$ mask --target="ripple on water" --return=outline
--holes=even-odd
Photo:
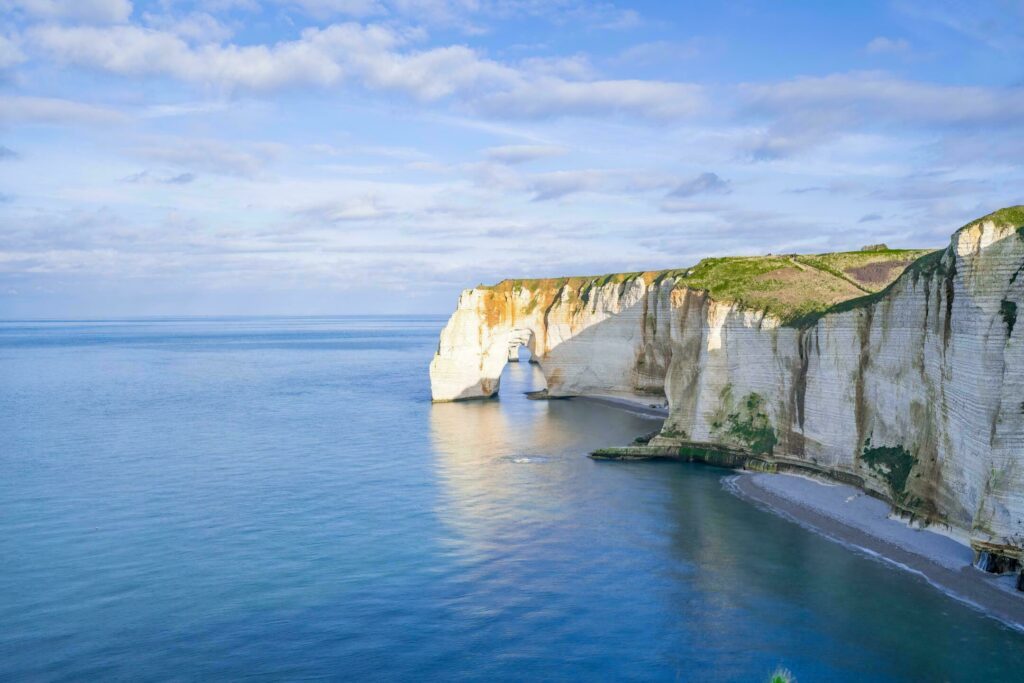
[[[720,470],[666,463],[595,463],[584,455],[598,446],[626,443],[651,429],[651,421],[594,402],[526,400],[521,393],[544,385],[535,366],[521,362],[505,369],[501,401],[430,405],[426,371],[443,319],[320,318],[135,321],[0,326],[0,679],[138,679],[339,678],[475,680],[569,679],[762,680],[781,663],[803,680],[927,680],[1014,679],[1024,667],[1024,638],[942,596],[914,577],[861,557],[723,492]]]

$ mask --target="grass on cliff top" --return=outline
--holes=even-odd
[[[649,283],[654,280],[663,277],[667,274],[684,272],[680,270],[667,270],[665,271],[642,271],[615,273],[600,275],[562,277],[558,278],[509,279],[503,280],[494,285],[478,284],[478,289],[497,291],[518,291],[524,289],[535,291],[557,289],[567,285],[573,289],[579,290],[587,287],[602,286],[613,283],[619,284],[643,277]]]
[[[998,210],[981,218],[972,221],[964,226],[965,228],[980,222],[987,221],[991,221],[1001,227],[1014,227],[1019,228],[1024,227],[1024,205],[1017,205]]]
[[[745,308],[765,311],[777,317],[785,324],[794,324],[819,316],[838,304],[876,293],[888,286],[916,259],[928,253],[924,250],[886,250],[845,252],[810,255],[797,255],[738,258],[705,259],[678,281],[689,288],[707,290],[714,299],[734,302]]]
[[[584,303],[593,288],[643,279],[647,284],[672,279],[678,286],[707,292],[717,301],[736,303],[745,308],[764,311],[780,318],[783,324],[789,325],[815,318],[837,304],[880,292],[890,285],[911,262],[929,252],[921,250],[888,249],[884,250],[802,255],[738,256],[704,259],[691,268],[626,272],[533,280],[504,280],[496,285],[479,288],[498,293],[527,291],[533,294],[550,293],[566,287]]]
[[[885,249],[883,250],[831,253],[796,257],[796,261],[827,272],[850,282],[867,293],[879,292],[887,286],[915,260],[926,254],[931,250],[907,250]]]
[[[580,302],[586,303],[591,289],[609,284],[622,284],[641,277],[647,284],[671,278],[677,285],[708,292],[714,300],[736,303],[745,308],[764,311],[777,317],[787,326],[806,326],[827,313],[846,311],[876,302],[900,275],[909,268],[918,274],[930,272],[941,265],[942,250],[884,249],[804,255],[769,255],[765,256],[708,258],[691,268],[544,279],[513,279],[480,288],[497,292],[518,292],[525,289],[533,294],[552,294],[566,285]],[[965,227],[984,221],[1020,228],[1024,238],[1024,206],[1013,206],[1002,209],[970,222]]]
[[[612,284],[621,284],[640,278],[649,283],[670,279],[689,289],[707,291],[714,300],[736,303],[745,308],[765,311],[788,323],[821,314],[836,304],[880,291],[893,281],[917,258],[929,252],[922,250],[884,250],[801,255],[780,255],[708,258],[691,268],[547,279],[509,279],[492,286],[481,285],[481,288],[497,292],[518,292],[524,289],[535,294],[554,291],[566,286],[585,303],[592,288]]]

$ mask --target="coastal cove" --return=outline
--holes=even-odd
[[[729,493],[729,470],[675,462],[596,462],[585,454],[653,430],[660,422],[591,400],[533,401],[524,396],[545,382],[536,364],[512,363],[504,370],[501,400],[432,405],[423,371],[444,320],[440,318],[223,318],[0,324],[0,403],[8,439],[0,454],[0,550],[8,561],[0,577],[0,618],[11,627],[0,632],[0,678],[204,678],[249,675],[283,678],[354,676],[400,679],[421,676],[459,680],[520,680],[524,677],[763,680],[781,664],[803,680],[1011,679],[1024,665],[1024,635],[942,594],[920,577],[858,554]]]
[[[433,399],[442,402],[493,396],[499,391],[501,371],[514,348],[527,347],[545,375],[544,397],[598,396],[605,400],[633,399],[648,408],[668,410],[661,430],[636,445],[597,451],[594,456],[612,458],[667,457],[763,471],[800,470],[852,485],[885,500],[903,514],[946,529],[968,540],[982,569],[1015,576],[1016,588],[1024,592],[1024,408],[1019,399],[1024,380],[1024,343],[1015,325],[1024,285],[1024,206],[1011,206],[973,220],[953,233],[946,248],[932,251],[891,250],[881,243],[853,252],[708,258],[684,269],[528,280],[516,279],[465,290],[443,332],[430,369]]]
[[[1016,589],[1017,577],[1011,574],[997,574],[983,570],[967,537],[936,525],[928,526],[897,507],[894,502],[864,490],[861,482],[841,483],[834,478],[850,479],[842,473],[827,472],[790,459],[767,458],[710,444],[651,447],[646,444],[658,430],[637,437],[631,446],[599,448],[590,455],[595,459],[625,462],[656,461],[695,463],[735,470],[740,474],[724,478],[726,488],[739,497],[824,536],[850,549],[919,576],[940,591],[1015,629],[1024,633],[1024,593]],[[578,400],[614,406],[623,410],[657,419],[666,417],[668,412],[641,398],[609,397],[579,397]]]
[[[853,487],[795,475],[748,474],[729,479],[726,486],[742,498],[807,527],[845,546],[919,576],[940,591],[1024,633],[1024,597],[1015,588],[1015,577],[994,575],[973,566],[974,555],[969,545],[931,529],[916,528],[893,516],[890,506]]]

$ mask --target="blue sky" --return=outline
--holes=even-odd
[[[1024,200],[1024,1],[759,2],[592,3],[567,0],[0,0],[0,317],[79,317],[188,314],[436,313],[450,311],[461,288],[508,277],[546,276],[686,266],[706,256],[852,249],[882,240],[892,246],[939,246],[966,220]]]

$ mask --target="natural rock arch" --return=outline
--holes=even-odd
[[[593,285],[584,280],[535,280],[523,285],[510,280],[493,287],[480,287],[462,292],[456,311],[441,334],[438,350],[430,366],[433,401],[448,401],[491,397],[499,390],[501,372],[518,346],[526,346],[545,377],[548,393],[552,396],[569,396],[587,393],[653,393],[661,396],[668,351],[663,343],[659,353],[651,353],[652,341],[668,339],[668,315],[657,322],[657,310],[668,308],[671,285],[657,286],[642,278]],[[651,372],[637,370],[639,358],[648,358]]]
[[[534,361],[540,363],[535,331],[528,327],[502,327],[493,328],[479,323],[474,316],[461,316],[455,315],[442,334],[438,352],[430,366],[432,397],[434,401],[449,401],[491,397],[498,393],[502,371],[518,351],[520,346],[527,346]]]

